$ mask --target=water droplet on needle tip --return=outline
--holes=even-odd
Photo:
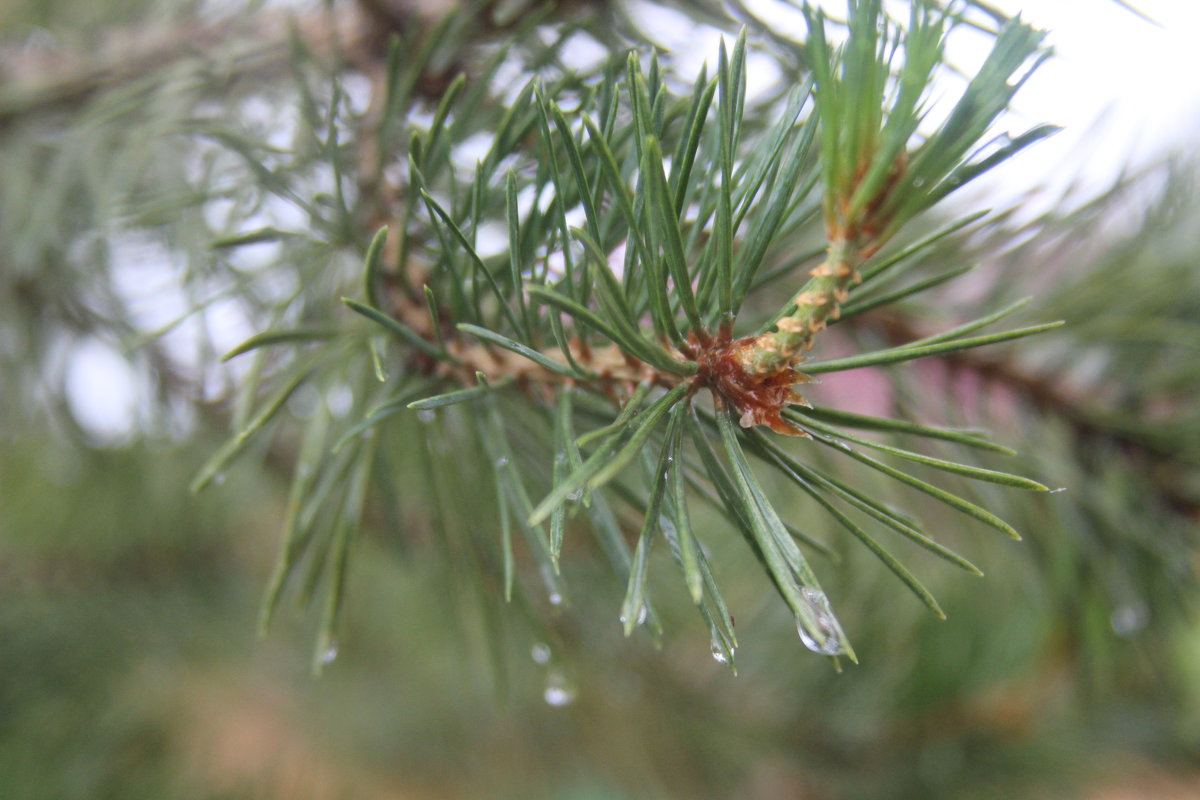
[[[812,615],[811,626],[806,625],[803,617],[797,616],[797,630],[803,644],[811,651],[824,655],[836,655],[844,653],[843,634],[830,606],[827,596],[819,590],[803,587],[800,593]]]
[[[548,677],[543,694],[543,698],[547,704],[556,707],[561,707],[571,704],[576,699],[576,691],[566,680],[562,674],[553,671]]]

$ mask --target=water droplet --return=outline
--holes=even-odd
[[[1048,494],[1056,494],[1061,493],[1067,491],[1067,487],[1060,487],[1052,490],[1049,490]]]
[[[797,630],[803,644],[812,651],[824,655],[838,655],[844,651],[842,640],[843,634],[830,606],[827,596],[823,592],[809,588],[801,588],[800,592],[813,617],[812,630],[808,629],[801,618],[797,617]]]
[[[509,464],[509,458],[506,456],[502,456],[497,458],[494,465],[498,468],[502,468]]]
[[[337,643],[332,641],[327,644],[325,648],[320,654],[319,661],[323,666],[331,663],[337,658],[339,652]]]
[[[570,704],[576,699],[576,691],[566,680],[562,674],[557,672],[551,672],[548,677],[543,696],[546,703],[555,707],[562,707]]]
[[[668,455],[666,459],[667,464],[673,463],[674,459],[673,455]]]
[[[552,653],[550,647],[544,643],[538,642],[533,645],[531,649],[531,657],[534,662],[541,665],[547,664],[550,660]]]
[[[643,603],[638,608],[635,617],[636,625],[644,625],[648,617],[648,607]],[[627,614],[623,612],[619,615],[619,620],[623,626],[628,622],[629,618]]]
[[[914,186],[919,188],[924,186],[926,182],[924,178],[916,178],[913,182]]]
[[[566,498],[567,501],[572,503],[577,502],[582,498],[583,491],[581,487],[569,493]]]
[[[226,473],[218,473],[214,475],[211,482],[215,485],[221,485],[225,483],[227,479]]]
[[[431,423],[436,417],[436,412],[431,409],[421,409],[417,411],[417,418],[424,423]]]
[[[563,601],[563,597],[558,591],[554,591],[549,594],[548,599],[551,605],[556,606],[560,606]]]
[[[1113,610],[1110,619],[1111,627],[1118,636],[1129,637],[1143,629],[1149,621],[1149,611],[1145,604],[1140,601],[1135,601],[1121,604]]]
[[[717,663],[724,664],[731,664],[735,654],[735,648],[730,640],[723,635],[716,627],[710,627],[710,652],[713,658]]]

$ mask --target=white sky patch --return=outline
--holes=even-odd
[[[97,339],[85,339],[74,346],[67,361],[64,377],[67,401],[72,414],[80,426],[99,443],[110,446],[125,443],[131,438],[137,427],[139,407],[144,399],[138,397],[138,376],[130,363],[114,349]]]
[[[1015,202],[1031,189],[1041,188],[1030,214],[1060,200],[1070,188],[1072,202],[1082,202],[1105,189],[1122,174],[1154,162],[1173,148],[1189,148],[1200,126],[1200,71],[1195,66],[1195,32],[1200,29],[1200,0],[1131,0],[1131,4],[1158,22],[1159,26],[1141,19],[1112,0],[991,0],[993,5],[1048,32],[1047,42],[1056,52],[1018,92],[1013,109],[996,128],[1015,135],[1043,122],[1064,127],[1058,135],[1031,147],[978,182],[970,191],[995,206]],[[969,73],[980,65],[991,47],[991,37],[962,28],[951,36],[946,50],[951,63]],[[794,4],[783,0],[746,0],[747,8],[789,36],[803,40],[807,29]],[[962,94],[962,80],[950,80],[933,88],[933,100],[947,109]],[[844,0],[817,1],[831,19],[843,19],[847,9]],[[906,3],[888,1],[888,9],[899,19],[907,18]],[[836,26],[830,26],[830,38],[837,39]],[[940,118],[936,108],[930,119]],[[695,53],[697,60],[708,54]]]
[[[1048,31],[1047,40],[1056,54],[1043,64],[1017,95],[1004,127],[1016,134],[1043,121],[1063,126],[1063,132],[1026,150],[981,183],[985,191],[1011,201],[1034,186],[1043,186],[1042,202],[1055,202],[1071,186],[1071,202],[1083,201],[1108,187],[1120,174],[1150,164],[1173,148],[1189,148],[1200,120],[1200,70],[1196,70],[1194,32],[1200,28],[1200,3],[1193,0],[1133,0],[1132,4],[1158,21],[1161,27],[1144,21],[1110,0],[993,0],[995,6]],[[981,36],[963,36],[952,42],[948,55],[964,67],[973,66],[986,54],[987,40]]]
[[[608,50],[591,36],[583,32],[577,32],[567,40],[561,51],[561,58],[568,67],[581,72],[585,72],[599,67],[610,54]]]
[[[480,223],[476,231],[475,242],[475,252],[484,259],[508,253],[508,235],[507,226],[499,221],[491,220],[485,220]]]

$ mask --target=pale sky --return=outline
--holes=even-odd
[[[1019,11],[1026,20],[1049,31],[1049,40],[1056,53],[1023,88],[1015,100],[1016,121],[1029,125],[1046,120],[1066,127],[1061,134],[1022,153],[1003,178],[1016,182],[1045,178],[1060,188],[1076,178],[1084,191],[1098,191],[1126,165],[1144,164],[1174,145],[1192,152],[1200,142],[1200,70],[1197,53],[1200,24],[1200,0],[1131,0],[1131,4],[1160,22],[1160,27],[1143,21],[1112,0],[992,0],[993,4],[1011,14]]]
[[[1056,53],[1026,84],[1015,100],[1015,110],[997,128],[1015,134],[1044,121],[1066,128],[1051,140],[1039,143],[980,181],[976,191],[993,195],[996,205],[1015,199],[1036,183],[1048,183],[1047,202],[1073,183],[1078,187],[1077,201],[1104,188],[1127,166],[1139,166],[1155,159],[1172,145],[1190,149],[1200,130],[1200,70],[1195,53],[1200,46],[1200,0],[1128,0],[1160,24],[1144,21],[1112,0],[990,0],[991,4],[1045,30]],[[635,6],[652,20],[648,28],[660,43],[675,51],[682,75],[698,70],[702,61],[711,61],[721,34],[713,29],[695,25],[683,15],[644,3]],[[742,0],[757,16],[800,40],[807,31],[797,0]],[[951,38],[947,51],[953,63],[969,73],[983,61],[992,38],[961,28]],[[749,59],[751,90],[756,77],[769,82],[776,76],[764,59]],[[835,17],[845,17],[846,0],[809,0]],[[963,87],[948,83],[942,91],[945,102],[952,102]],[[903,0],[885,0],[902,20],[907,15]]]

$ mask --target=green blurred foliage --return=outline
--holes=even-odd
[[[595,560],[577,551],[568,566],[576,603],[552,617],[548,664],[530,658],[537,641],[520,623],[517,607],[491,618],[446,584],[453,577],[422,553],[420,520],[369,537],[356,559],[340,654],[317,680],[307,670],[312,613],[291,609],[266,640],[253,635],[259,597],[275,547],[282,483],[252,466],[235,468],[210,498],[190,499],[185,487],[208,446],[203,436],[187,446],[147,443],[110,451],[27,434],[7,440],[0,463],[0,562],[0,766],[5,798],[303,798],[307,797],[672,798],[676,797],[949,798],[1068,797],[1130,774],[1146,758],[1165,771],[1192,771],[1200,730],[1196,631],[1181,619],[1154,619],[1129,638],[1118,638],[1086,574],[1075,589],[1050,583],[1039,560],[1076,559],[1068,533],[1031,524],[1029,541],[975,540],[971,556],[994,566],[984,580],[929,569],[951,619],[938,623],[853,550],[838,569],[848,597],[846,623],[859,639],[862,665],[838,674],[779,631],[790,623],[756,580],[757,567],[729,537],[712,537],[744,646],[736,678],[708,657],[708,641],[682,592],[659,600],[668,633],[660,650],[643,637],[622,638],[614,613],[620,599]],[[493,666],[481,625],[501,624],[499,667]],[[544,690],[554,684],[576,694],[572,704],[547,705]],[[652,569],[674,569],[660,558]]]
[[[433,556],[461,545],[435,536],[431,479],[414,420],[392,433],[403,510],[372,508],[354,558],[338,656],[314,679],[309,654],[319,604],[288,599],[270,635],[255,637],[260,601],[275,555],[285,503],[288,453],[258,452],[233,467],[210,493],[193,498],[187,485],[222,438],[196,386],[179,387],[168,371],[154,373],[155,426],[126,444],[102,443],[71,419],[61,364],[63,347],[100,329],[125,348],[140,334],[104,281],[111,240],[88,237],[120,216],[161,235],[160,222],[203,228],[162,132],[199,100],[183,89],[143,118],[139,106],[84,106],[80,118],[15,124],[0,132],[7,184],[0,209],[4,376],[0,436],[0,799],[517,798],[584,800],[696,798],[934,798],[1193,797],[1200,766],[1200,637],[1194,624],[1198,491],[1195,333],[1200,302],[1194,258],[1200,208],[1192,165],[1181,161],[1127,186],[1150,187],[1143,206],[1123,188],[1080,211],[998,226],[937,254],[928,274],[985,255],[1006,262],[1005,280],[984,281],[978,297],[904,306],[912,321],[956,321],[1036,288],[1040,315],[1068,318],[1069,332],[1023,352],[1042,376],[1066,377],[1073,404],[1064,406],[952,367],[887,368],[885,384],[828,382],[813,393],[904,409],[917,418],[986,427],[1023,454],[1025,471],[1069,490],[1029,499],[987,486],[954,488],[1000,512],[1027,536],[1014,543],[919,497],[913,506],[988,574],[984,579],[961,574],[913,547],[903,551],[950,615],[939,623],[808,503],[780,483],[770,487],[786,516],[834,546],[841,560],[821,562],[862,662],[840,674],[804,650],[745,547],[720,519],[698,516],[743,641],[736,678],[709,657],[709,641],[678,581],[652,581],[666,633],[659,648],[645,635],[623,638],[616,616],[621,599],[591,541],[569,529],[564,565],[572,603],[557,610],[530,596],[498,609],[471,590],[469,567]],[[0,3],[5,39],[18,42],[39,24],[74,42],[99,24],[141,21],[176,3]],[[494,525],[469,483],[441,483],[465,525]],[[840,334],[842,348],[886,340],[887,324],[867,321]],[[165,194],[117,208],[102,200],[161,186]],[[179,401],[205,410],[191,422],[173,422]],[[672,575],[675,567],[660,547],[651,573]],[[123,350],[139,369],[156,361],[143,350]],[[113,120],[157,120],[158,127],[108,127]],[[870,476],[865,483],[886,500],[895,489]],[[1011,471],[1012,458],[996,457],[981,464]]]

